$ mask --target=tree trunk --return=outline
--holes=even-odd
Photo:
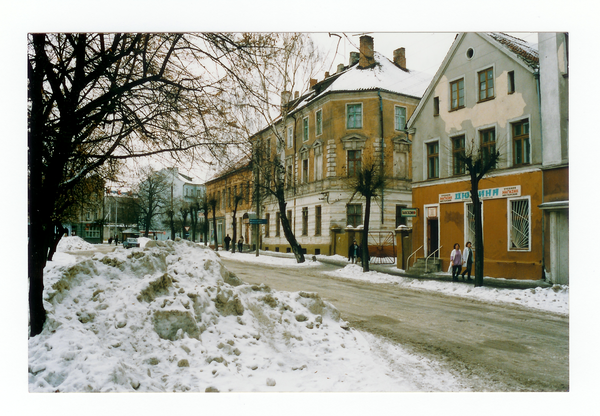
[[[303,263],[305,260],[300,244],[297,241],[293,232],[292,231],[290,223],[286,213],[286,209],[287,203],[280,198],[278,198],[278,203],[280,211],[280,218],[285,237],[290,245],[296,259],[297,263]]]
[[[232,219],[233,224],[232,241],[233,246],[232,249],[232,253],[235,253],[237,245],[237,229],[236,216],[238,203],[236,202],[234,206],[233,214]]]
[[[216,215],[215,210],[216,212],[216,207],[212,209],[213,217],[213,228],[215,247],[215,251],[218,251],[218,237],[217,228]]]
[[[203,231],[205,246],[208,246],[208,231],[209,227],[208,226],[209,222],[208,217],[208,212],[206,209],[204,212],[204,217],[205,221],[203,225]]]
[[[366,200],[365,209],[365,215],[363,228],[363,232],[361,244],[361,255],[362,259],[363,272],[369,272],[369,262],[368,237],[370,218],[371,195],[364,196]]]
[[[471,182],[471,197],[473,206],[475,225],[475,244],[474,251],[475,275],[474,286],[477,287],[483,286],[484,264],[484,251],[482,233],[482,229],[481,202],[478,195],[478,179],[472,175]]]

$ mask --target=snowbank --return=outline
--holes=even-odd
[[[76,236],[65,236],[67,237],[62,237],[57,246],[57,252],[63,252],[83,250],[92,250],[96,247],[94,245],[87,242],[80,237]]]
[[[360,265],[348,265],[342,269],[327,273],[333,276],[376,283],[383,283],[392,284],[412,289],[431,291],[490,302],[500,303],[500,302],[517,304],[523,306],[564,314],[569,314],[569,286],[555,285],[549,288],[511,289],[485,287],[477,287],[465,284],[455,284],[451,282],[409,278],[371,271],[364,274]]]
[[[272,291],[269,287],[244,284],[222,266],[216,253],[199,245],[185,241],[148,241],[144,249],[118,250],[107,255],[95,254],[93,258],[80,259],[64,254],[48,264],[45,273],[46,290],[44,296],[48,317],[43,333],[29,340],[29,390],[33,392],[220,391],[432,391],[469,390],[463,383],[438,368],[436,364],[411,355],[382,341],[347,328],[336,309],[313,293]],[[409,373],[400,363],[409,359],[418,378],[406,378]]]

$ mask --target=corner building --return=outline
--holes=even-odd
[[[418,208],[418,214],[413,223],[413,248],[422,247],[417,257],[433,256],[442,259],[442,270],[448,269],[450,252],[456,242],[463,248],[468,240],[474,243],[474,225],[473,208],[470,197],[470,178],[456,155],[474,150],[499,151],[501,156],[498,165],[479,182],[482,205],[484,257],[484,276],[515,279],[541,279],[543,275],[543,215],[539,207],[542,203],[542,145],[539,85],[539,59],[536,47],[520,39],[501,33],[461,33],[455,40],[408,124],[409,131],[413,132],[413,207]]]
[[[271,155],[278,155],[286,166],[286,193],[287,211],[295,236],[307,254],[346,255],[353,238],[358,238],[363,226],[365,207],[364,197],[353,196],[347,180],[368,160],[382,162],[388,182],[382,196],[372,203],[370,230],[384,232],[393,240],[396,227],[407,222],[401,215],[401,208],[411,207],[411,140],[406,131],[406,122],[415,109],[432,76],[407,69],[404,47],[395,50],[393,62],[373,49],[373,38],[363,35],[360,40],[360,52],[351,52],[349,66],[339,64],[335,74],[326,73],[323,81],[311,80],[309,91],[288,101],[289,93],[282,94],[282,105],[288,105],[287,117],[258,133],[252,138],[269,144]],[[267,223],[262,229],[262,247],[266,250],[286,252],[290,250],[279,220],[280,214],[276,199],[271,197],[263,202],[261,212]],[[285,143],[279,143],[272,129],[284,130]]]

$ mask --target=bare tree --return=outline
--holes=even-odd
[[[475,265],[475,279],[474,284],[476,287],[483,286],[484,264],[484,251],[482,226],[481,203],[479,196],[479,182],[486,174],[495,168],[500,158],[500,153],[495,147],[491,148],[476,147],[473,140],[470,146],[464,153],[456,156],[464,163],[466,171],[470,174],[471,191],[470,191],[473,207],[475,226],[475,243],[474,247]]]
[[[365,198],[365,212],[363,230],[361,245],[361,256],[363,272],[369,272],[369,262],[368,237],[370,220],[371,206],[372,199],[379,197],[381,195],[380,191],[384,188],[386,181],[385,176],[380,164],[374,162],[371,157],[362,164],[360,168],[356,170],[355,175],[348,178],[349,185],[353,192],[350,202],[358,194]]]
[[[210,207],[208,197],[206,193],[204,193],[199,202],[199,209],[202,213],[204,217],[204,222],[201,224],[204,242],[206,247],[208,244],[208,236],[209,226],[208,215]]]
[[[252,152],[252,159],[254,178],[254,200],[258,214],[263,201],[270,198],[279,206],[281,223],[286,238],[299,264],[305,261],[301,246],[296,239],[289,219],[286,214],[286,197],[293,197],[296,188],[294,166],[292,165],[288,180],[280,173],[285,169],[281,155],[286,146],[287,125],[291,119],[295,126],[294,110],[302,100],[291,99],[292,91],[300,90],[307,91],[309,87],[309,81],[318,70],[317,65],[322,61],[308,34],[286,33],[275,38],[272,54],[250,59],[239,68],[251,74],[246,81],[252,85],[252,94],[234,88],[230,93],[230,100],[237,105],[238,122],[245,130],[249,139],[248,149]],[[274,137],[274,143],[267,143],[264,139],[268,136]],[[273,158],[271,145],[275,145],[278,150]],[[294,137],[293,153],[296,153],[296,138]],[[257,240],[257,256],[259,245]]]
[[[228,146],[238,146],[239,127],[227,116],[232,107],[222,94],[233,84],[250,93],[241,70],[231,71],[246,62],[267,59],[274,49],[273,36],[267,34],[256,36],[211,33],[196,34],[31,34],[28,38],[28,118],[29,242],[29,291],[30,335],[35,336],[42,331],[47,316],[43,304],[43,272],[51,246],[55,239],[54,224],[68,206],[57,202],[85,178],[94,173],[114,174],[116,162],[127,159],[169,153],[176,157],[184,152],[196,161],[226,154]]]
[[[168,201],[166,196],[170,187],[165,175],[150,168],[142,169],[142,180],[137,187],[136,192],[136,204],[140,217],[141,223],[144,228],[144,237],[148,237],[155,217],[161,215],[168,206]]]

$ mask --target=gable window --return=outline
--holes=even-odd
[[[465,155],[465,136],[463,135],[452,138],[453,163],[453,175],[461,175],[465,173],[465,167],[464,160],[462,159]]]
[[[320,236],[321,234],[321,207],[322,206],[319,205],[315,206],[315,236]]]
[[[362,128],[362,104],[347,104],[347,129],[353,129]]]
[[[428,176],[429,179],[435,178],[439,178],[439,142],[435,142],[427,144]]]
[[[359,225],[362,225],[362,204],[347,204],[347,224],[355,228]]]
[[[515,82],[514,71],[510,71],[509,73],[508,71],[508,94],[511,94],[515,92]]]
[[[479,101],[482,101],[494,98],[494,89],[493,68],[490,68],[483,71],[478,72],[479,92]]]
[[[513,165],[529,164],[531,152],[529,133],[529,122],[527,120],[512,124],[513,144]]]
[[[316,136],[318,136],[322,134],[322,121],[323,123],[322,114],[322,110],[318,110],[316,113],[315,117],[316,119],[315,128],[315,132]]]
[[[434,97],[433,102],[433,114],[434,116],[438,116],[439,114],[439,97]]]
[[[305,142],[309,140],[309,118],[307,117],[306,116],[303,120],[303,142]]]
[[[516,199],[508,201],[509,206],[508,227],[510,235],[509,250],[530,250],[530,208],[529,199]]]
[[[464,78],[450,83],[451,89],[451,110],[456,110],[465,107],[464,100]]]
[[[356,175],[361,168],[361,150],[348,150],[348,176],[351,177]]]
[[[293,147],[293,126],[291,126],[287,128],[287,147],[289,148]]]
[[[397,106],[395,106],[395,130],[399,130],[400,131],[405,129],[406,121],[406,108]]]
[[[307,236],[308,234],[308,207],[304,207],[303,209],[302,207],[302,234],[303,236]]]
[[[487,161],[496,151],[495,128],[480,131],[481,145],[484,160]]]

